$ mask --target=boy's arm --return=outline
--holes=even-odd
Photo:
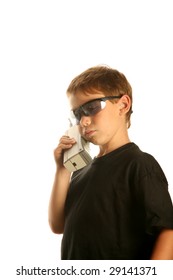
[[[70,176],[70,174],[65,168],[61,170],[57,170],[54,181],[49,203],[49,208],[48,215],[49,223],[51,230],[55,233],[59,234],[63,233],[64,227],[64,208],[67,194],[69,186]]]
[[[71,174],[63,165],[63,151],[67,149],[70,149],[76,141],[66,136],[63,136],[60,140],[58,147],[55,149],[54,154],[57,169],[56,172],[54,182],[51,194],[49,203],[49,207],[48,216],[49,224],[53,232],[59,234],[63,233],[64,229],[64,208],[68,190],[69,188]]]
[[[173,230],[171,229],[165,229],[163,230],[162,230],[158,237],[152,254],[151,259],[152,260],[173,260]]]

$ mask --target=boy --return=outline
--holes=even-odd
[[[116,70],[105,66],[99,66],[88,69],[72,80],[67,90],[67,94],[72,111],[76,119],[81,135],[86,139],[99,147],[99,154],[89,165],[71,174],[63,165],[62,156],[64,151],[74,146],[75,140],[63,135],[54,153],[57,168],[49,206],[49,221],[52,231],[59,234],[63,233],[61,259],[85,260],[84,259],[97,260],[101,259],[126,260],[159,259],[173,259],[173,209],[166,178],[157,161],[150,155],[141,151],[136,144],[130,141],[127,130],[130,126],[130,118],[132,111],[132,89],[125,76]]]

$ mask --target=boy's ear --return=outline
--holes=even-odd
[[[119,107],[121,111],[122,109],[124,112],[128,112],[131,106],[131,100],[129,96],[127,95],[123,95],[121,99],[120,100]],[[126,110],[123,110],[124,108]]]
[[[122,103],[120,103],[120,109],[127,107],[126,106],[126,104]]]

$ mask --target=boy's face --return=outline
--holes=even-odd
[[[123,97],[115,101],[117,102],[110,102],[109,100],[105,101],[105,105],[104,108],[94,115],[90,116],[85,116],[83,113],[79,122],[79,130],[82,136],[87,140],[97,145],[102,146],[113,143],[119,138],[117,137],[122,137],[122,132],[124,129],[127,130],[127,127],[125,118],[125,114],[122,114],[122,103],[121,101]],[[100,92],[92,94],[88,94],[86,95],[80,92],[75,94],[71,94],[69,97],[70,106],[72,110],[76,109],[83,105],[89,101],[99,98],[106,96]]]

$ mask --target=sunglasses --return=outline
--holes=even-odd
[[[121,98],[123,96],[108,96],[106,97],[98,98],[87,102],[76,109],[71,111],[72,113],[72,117],[76,119],[76,124],[79,124],[80,121],[82,116],[93,116],[99,112],[103,109],[104,109],[106,105],[106,101],[108,100],[117,99]]]

